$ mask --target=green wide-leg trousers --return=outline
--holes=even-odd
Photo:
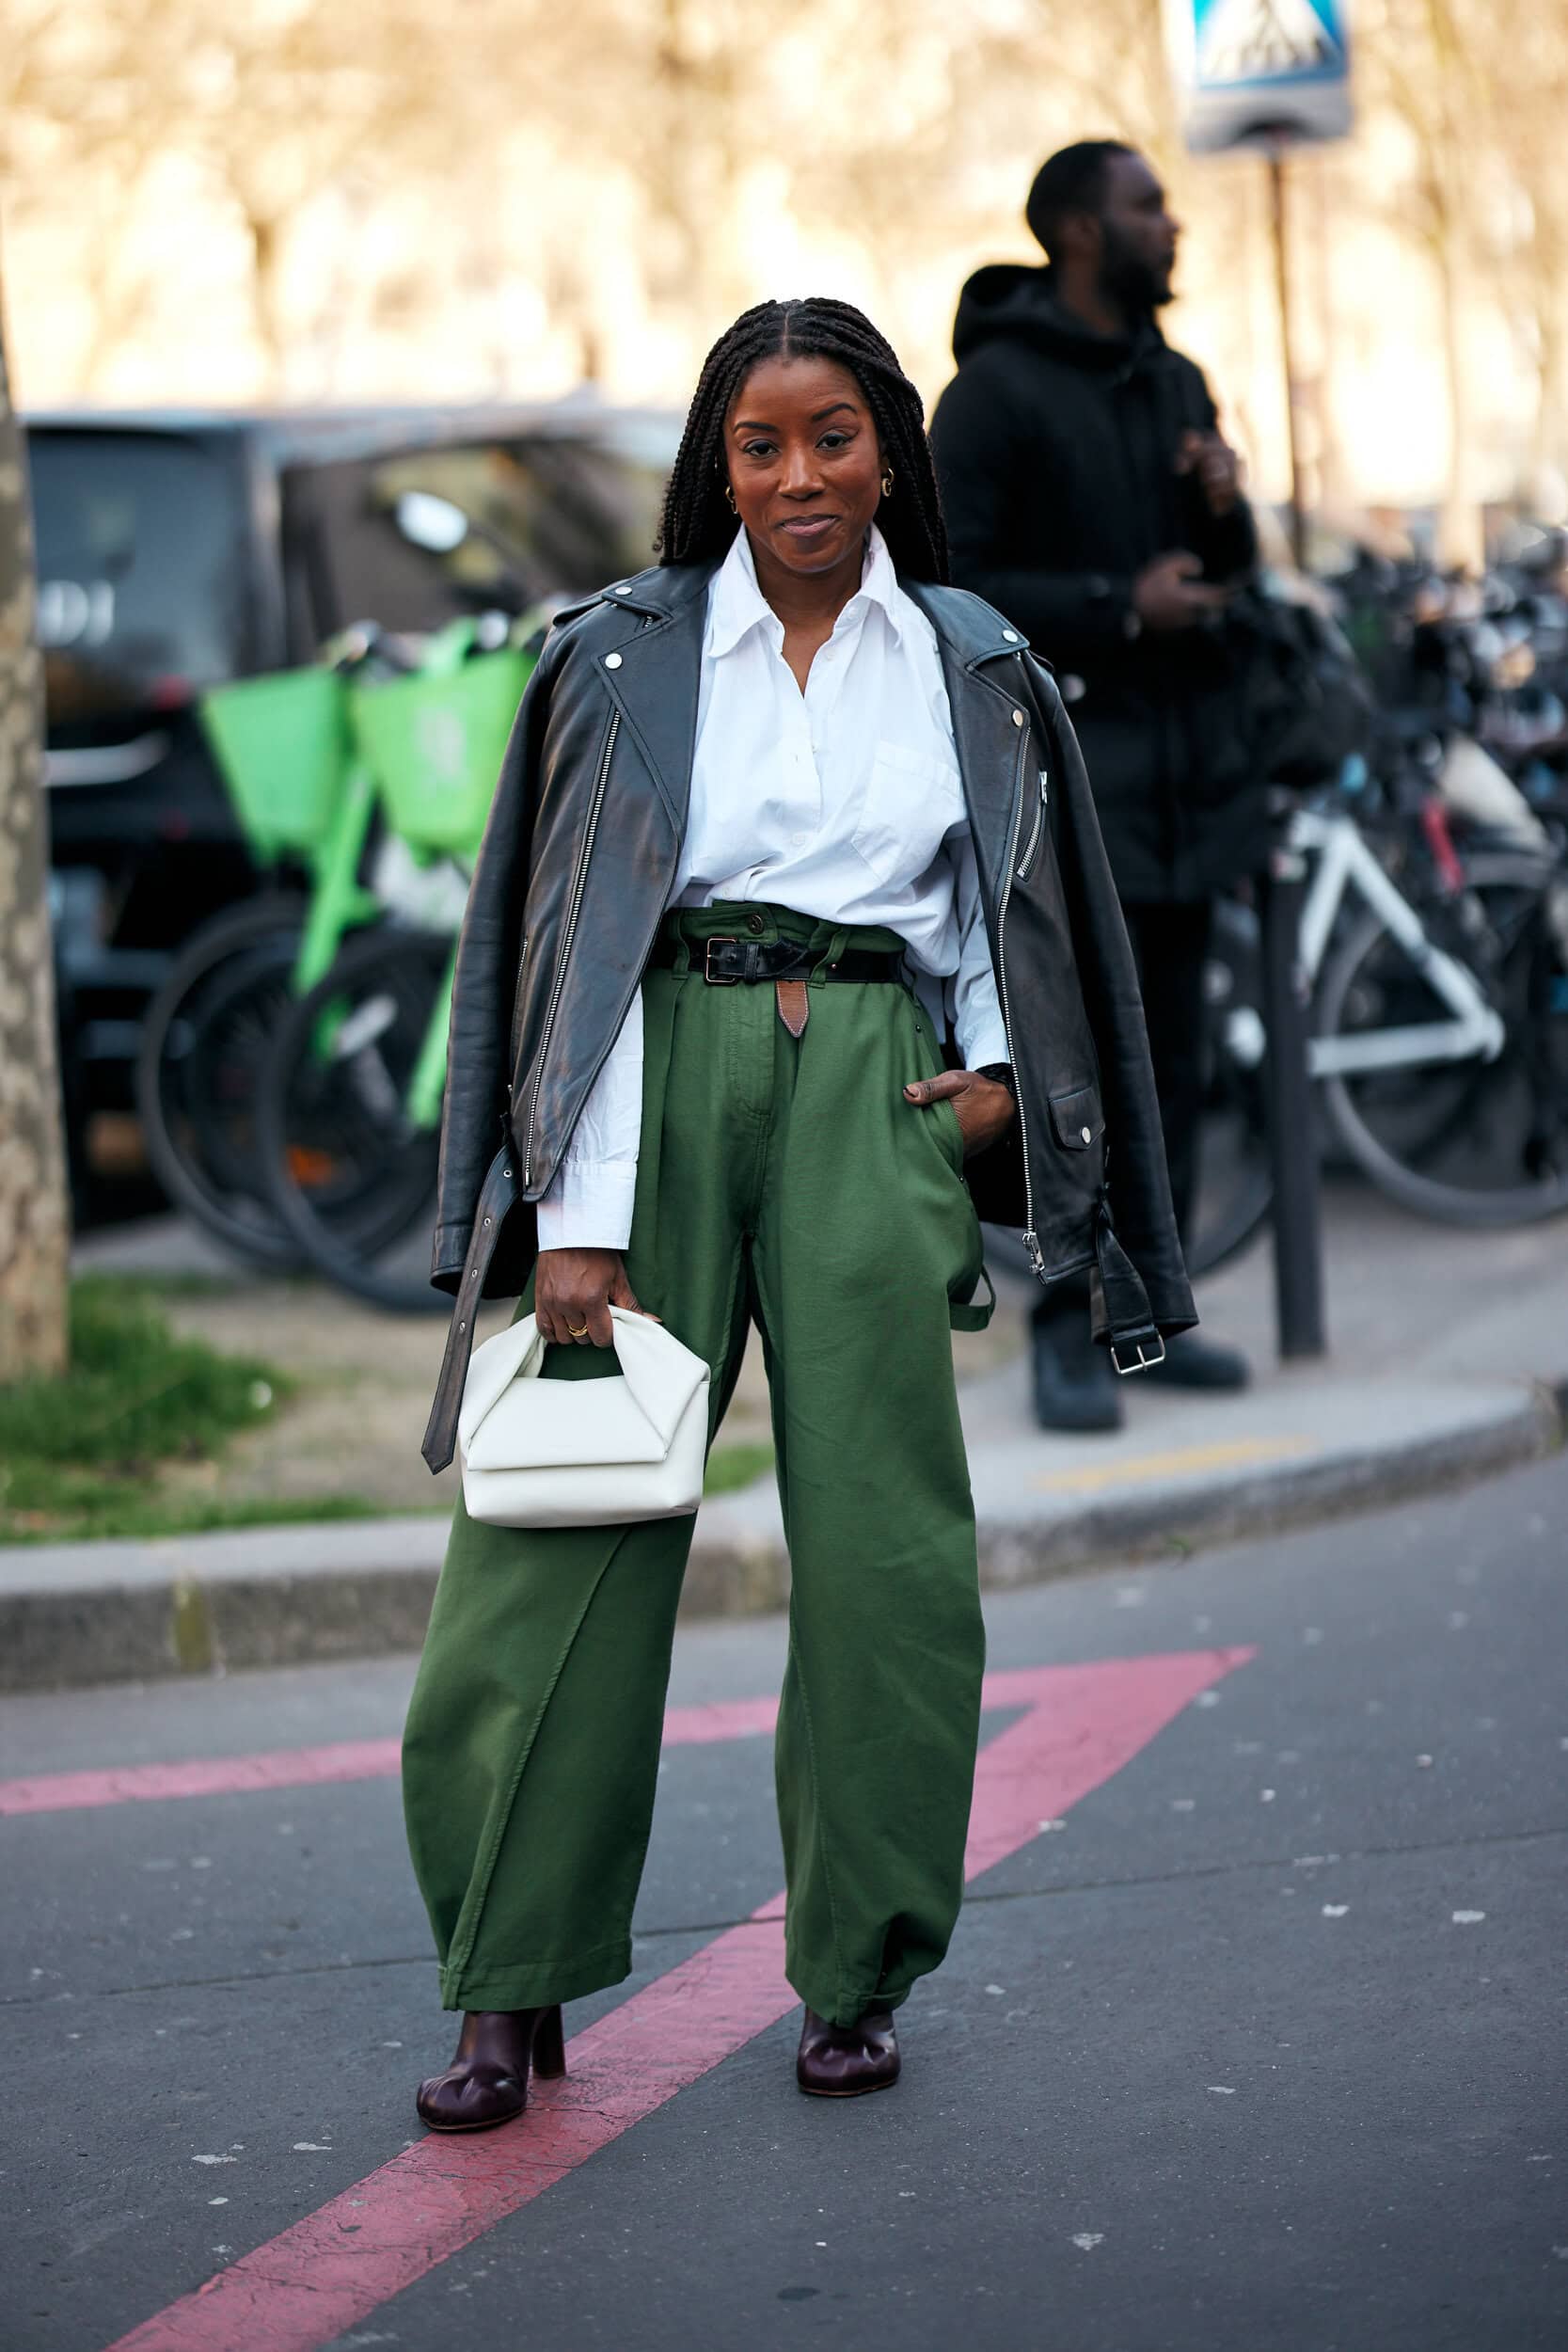
[[[667,918],[695,949],[696,969],[646,975],[644,1120],[627,1273],[638,1299],[713,1367],[711,1436],[729,1400],[753,1318],[764,1343],[792,1581],[789,1649],[776,1743],[778,1809],[787,1870],[787,1977],[812,2009],[841,2025],[898,2002],[943,1956],[959,1905],[984,1661],[974,1517],[948,1337],[981,1278],[980,1232],[961,1175],[962,1138],[950,1103],[914,1109],[900,1089],[942,1066],[927,1017],[903,985],[811,982],[806,1031],[791,1037],[768,985],[708,986],[700,974],[705,934],[800,938],[822,951],[897,945],[889,932],[835,928],[749,904]],[[630,1972],[630,1924],[651,1823],[674,1620],[694,1518],[571,1529],[507,1530],[475,1523],[457,1509],[405,1732],[403,1772],[410,1849],[440,1954],[446,2007],[513,2010],[587,1995]],[[608,1352],[551,1349],[545,1376],[586,1379],[616,1370]]]

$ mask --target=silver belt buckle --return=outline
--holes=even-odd
[[[721,946],[740,944],[736,936],[721,937],[710,936],[705,944],[704,979],[708,985],[726,986],[739,984],[738,976],[726,976],[714,973],[711,966],[713,949]]]
[[[1121,1376],[1132,1376],[1142,1371],[1154,1368],[1165,1360],[1166,1350],[1163,1337],[1157,1334],[1154,1343],[1159,1353],[1147,1353],[1143,1342],[1132,1343],[1137,1357],[1135,1362],[1123,1362],[1117,1345],[1113,1342],[1110,1352],[1115,1372]]]

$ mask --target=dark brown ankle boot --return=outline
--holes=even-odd
[[[558,2077],[565,2074],[562,2010],[558,2006],[515,2011],[466,2013],[453,2062],[444,2073],[421,2083],[416,2107],[421,2120],[434,2132],[460,2132],[490,2128],[520,2115],[526,2106],[530,2068],[541,2078]]]
[[[797,2080],[801,2090],[816,2096],[849,2097],[893,2086],[899,2076],[900,2058],[892,2011],[868,2010],[854,2026],[846,2027],[830,2024],[808,2008],[805,2012],[797,2062]]]

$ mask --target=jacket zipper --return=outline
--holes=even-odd
[[[1023,772],[1028,752],[1029,728],[1026,722],[1022,729],[1016,782],[1016,811],[1010,838],[1007,876],[997,918],[997,961],[1002,1017],[1016,1081],[1019,1067],[1011,1023],[1006,977],[1005,932],[1014,874],[1018,840],[1023,815]],[[1018,1085],[1017,1106],[1023,1160],[1026,1220],[1022,1239],[1037,1278],[1044,1279],[1044,1260],[1036,1231],[1029,1161],[1029,1145],[1022,1086]]]
[[[564,932],[535,1066],[542,1071],[546,1061],[572,948],[590,861],[611,760],[621,721],[619,708],[614,709],[595,778],[580,855],[574,874]],[[531,1180],[532,1152],[538,1096],[537,1082],[531,1102],[529,1126],[524,1153],[523,1184],[525,1191]]]
[[[1048,772],[1042,768],[1038,772],[1039,794],[1033,825],[1027,846],[1016,868],[1015,878],[1020,881],[1026,879],[1037,847],[1044,822],[1048,795]]]
[[[515,986],[512,1014],[509,1029],[509,1047],[508,1063],[515,1071],[520,1041],[523,992],[528,971],[529,937],[525,934],[520,942],[517,977]],[[507,1088],[508,1096],[513,1092],[510,1083]]]

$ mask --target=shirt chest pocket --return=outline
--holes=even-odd
[[[954,762],[879,738],[869,765],[851,837],[854,850],[884,885],[897,890],[914,882],[931,865],[945,834],[965,817],[960,773]]]

